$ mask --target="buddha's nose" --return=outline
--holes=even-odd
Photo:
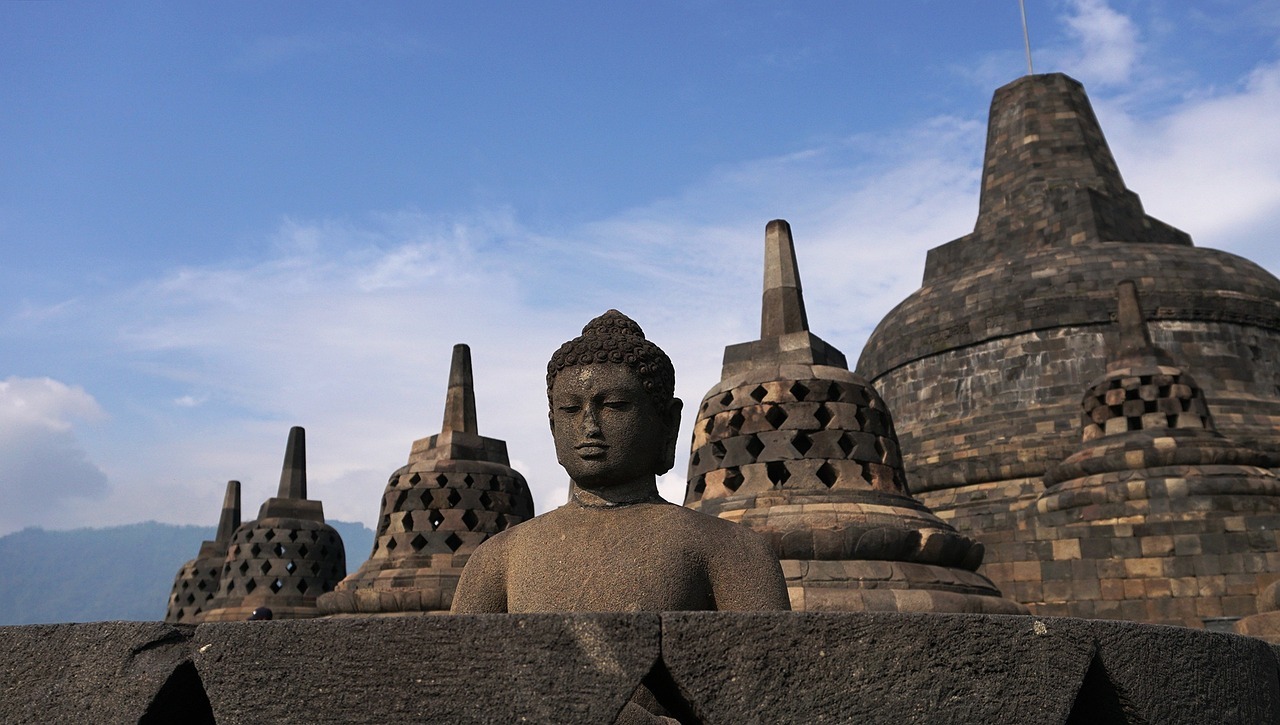
[[[601,432],[598,422],[598,417],[596,412],[587,406],[584,411],[582,426],[584,436],[589,437],[598,437]]]

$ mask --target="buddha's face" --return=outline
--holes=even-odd
[[[644,479],[651,480],[657,472],[668,470],[663,464],[673,453],[681,405],[679,400],[672,400],[665,410],[660,410],[644,389],[641,379],[626,365],[605,363],[566,368],[556,376],[551,395],[551,426],[559,462],[581,488],[605,488]]]

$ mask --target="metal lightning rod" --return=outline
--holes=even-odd
[[[1019,0],[1019,4],[1021,13],[1022,25],[1028,70],[1028,74],[1034,74],[1027,22],[1026,17],[1025,4],[1025,0]]]

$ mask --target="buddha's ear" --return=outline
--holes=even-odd
[[[659,413],[666,430],[661,458],[655,471],[656,475],[664,474],[674,466],[675,458],[675,450],[678,440],[679,431],[683,402],[677,398],[673,398]]]

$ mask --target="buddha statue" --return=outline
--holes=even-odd
[[[613,309],[588,323],[581,336],[565,344],[552,356],[547,373],[550,424],[558,460],[570,477],[570,500],[559,508],[497,534],[478,547],[465,566],[453,600],[452,613],[497,613],[709,610],[785,610],[791,608],[779,562],[763,538],[746,527],[667,502],[658,495],[655,478],[673,466],[682,402],[674,396],[674,369],[666,353],[646,339],[638,323]]]

